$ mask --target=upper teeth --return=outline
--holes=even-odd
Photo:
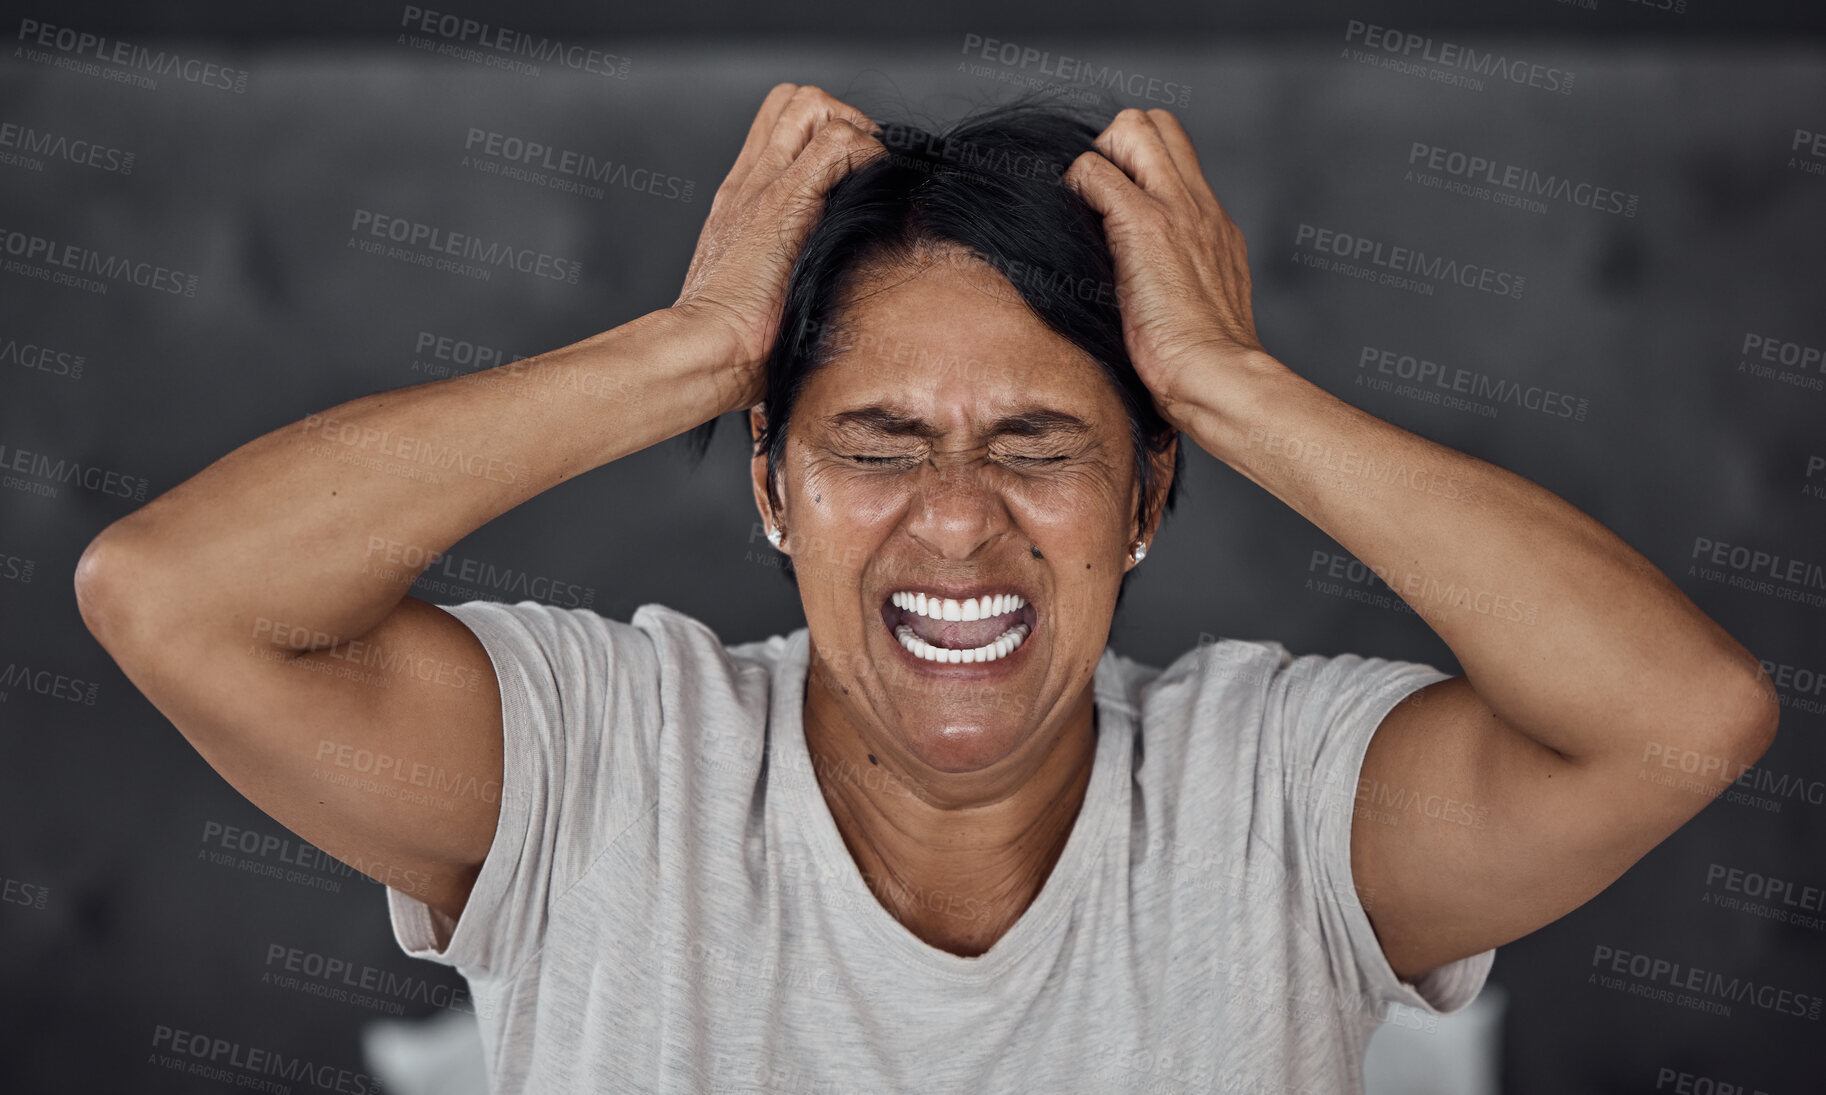
[[[1017,610],[1027,603],[1021,596],[1014,594],[985,595],[979,598],[967,598],[961,601],[950,598],[928,597],[924,592],[902,591],[891,594],[891,603],[900,608],[935,619],[954,621],[971,621],[993,617]]]

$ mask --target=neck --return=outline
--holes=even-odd
[[[957,954],[981,954],[1006,932],[1038,895],[1070,836],[1088,787],[1096,748],[1095,698],[1089,683],[1065,715],[1038,726],[1024,747],[986,769],[961,773],[940,772],[924,765],[878,724],[834,694],[814,652],[806,688],[803,729],[814,772],[844,842],[879,902],[921,939]]]

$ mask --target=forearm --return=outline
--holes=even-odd
[[[1692,603],[1665,575],[1601,524],[1546,489],[1512,472],[1420,437],[1350,406],[1264,355],[1234,369],[1203,371],[1179,417],[1197,443],[1299,512],[1382,577],[1446,641],[1484,702],[1510,726],[1573,759],[1635,749],[1645,740],[1703,740],[1706,734],[1731,733],[1760,707],[1747,699],[1768,686],[1754,657]]]
[[[301,628],[341,642],[359,637],[382,621],[441,552],[492,518],[567,479],[682,432],[731,407],[738,394],[714,337],[662,310],[565,348],[489,370],[364,397],[307,417],[241,446],[102,532],[78,567],[79,590],[86,570],[107,571],[105,604],[96,613],[131,618],[148,641],[295,643]]]

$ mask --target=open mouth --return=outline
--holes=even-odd
[[[1026,643],[1037,623],[1037,611],[1025,596],[1010,591],[981,593],[968,597],[949,597],[925,591],[909,589],[892,592],[882,605],[882,618],[892,636],[915,657],[935,663],[972,664],[999,661],[1012,655]]]

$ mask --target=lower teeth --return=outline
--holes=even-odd
[[[933,646],[922,639],[907,625],[901,625],[894,630],[898,641],[914,655],[936,663],[967,664],[994,661],[1006,656],[1020,647],[1028,633],[1027,624],[1019,623],[1010,628],[995,640],[981,647],[966,649],[954,649]]]

